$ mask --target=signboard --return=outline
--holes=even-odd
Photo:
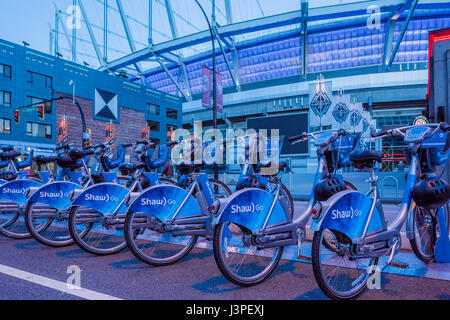
[[[309,153],[308,146],[308,142],[304,142],[293,145],[287,139],[292,136],[298,135],[304,132],[308,132],[308,113],[293,113],[293,114],[278,116],[272,116],[253,118],[247,118],[247,129],[253,129],[257,132],[261,129],[267,129],[267,134],[270,139],[270,129],[279,129],[279,136],[284,136],[281,153],[281,155],[306,155]]]
[[[67,120],[64,116],[59,122],[58,131],[58,139],[57,141],[59,146],[66,144],[68,141],[68,131]]]
[[[111,122],[105,125],[105,130],[106,142],[111,144],[111,147],[113,147],[115,142],[115,124]]]
[[[141,130],[141,138],[147,140],[151,139],[150,138],[150,126],[145,126],[147,127],[142,127]]]
[[[429,123],[427,117],[426,117],[423,115],[418,115],[413,118],[411,125],[422,125],[427,124]]]
[[[118,98],[117,94],[113,93],[103,90],[99,89],[95,89],[94,112],[95,117],[111,120],[115,121],[119,119],[118,112]]]
[[[203,86],[202,93],[203,91],[202,100],[202,106],[208,109],[212,109],[211,100],[211,90],[212,82],[211,77],[212,79],[212,74],[211,69],[203,65],[202,70],[202,82]]]

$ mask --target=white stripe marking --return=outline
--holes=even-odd
[[[0,273],[23,280],[42,286],[50,288],[67,294],[83,298],[89,300],[123,300],[113,296],[82,288],[69,289],[67,283],[55,280],[10,267],[0,264]]]

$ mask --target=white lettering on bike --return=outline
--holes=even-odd
[[[26,193],[26,189],[25,188],[17,189],[4,188],[3,191],[3,193],[8,194],[24,194]]]
[[[144,206],[157,206],[174,205],[176,204],[176,200],[172,199],[168,199],[165,197],[158,199],[154,199],[142,198],[141,201],[141,205]]]
[[[109,196],[108,194],[102,195],[85,194],[84,196],[84,200],[87,201],[99,201],[108,202],[110,201],[115,202],[119,201],[119,198],[115,196]]]
[[[255,205],[252,201],[252,203],[245,205],[239,206],[241,205],[233,204],[231,207],[231,212],[232,214],[241,213],[253,213],[256,211],[261,211],[264,209],[262,205],[258,204]]]
[[[69,197],[69,194],[67,193],[61,192],[63,191],[57,192],[52,192],[40,191],[39,195],[41,199],[42,198],[58,198]]]
[[[359,209],[355,209],[351,207],[347,210],[343,210],[341,211],[337,209],[332,210],[332,218],[333,220],[340,219],[344,219],[348,218],[352,219],[361,215],[361,210]]]

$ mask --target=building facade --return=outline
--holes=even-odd
[[[182,125],[181,98],[139,85],[121,77],[102,72],[5,41],[0,40],[0,143],[14,145],[27,153],[32,147],[39,153],[50,153],[54,148],[57,140],[59,120],[66,118],[70,143],[81,144],[81,117],[77,107],[72,103],[73,93],[80,105],[86,119],[87,128],[92,129],[92,142],[97,143],[105,141],[105,125],[111,122],[115,123],[117,143],[131,143],[141,138],[141,129],[147,125],[151,127],[150,137],[157,142],[166,142],[168,132]],[[39,116],[36,108],[26,106],[45,100],[63,96],[68,98],[45,104],[43,120]],[[13,112],[20,109],[20,115],[17,123]]]

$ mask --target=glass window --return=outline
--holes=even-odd
[[[153,104],[149,103],[148,104],[148,113],[152,115],[160,115],[160,106],[158,105]]]
[[[0,64],[0,74],[3,74],[3,77],[6,78],[11,79],[12,75],[11,77],[11,66],[3,64]]]
[[[167,118],[176,119],[177,119],[177,110],[171,109],[172,108],[167,108],[166,114]]]
[[[46,87],[48,88],[52,88],[52,77],[46,76]]]
[[[9,119],[0,118],[0,133],[7,134],[11,134],[11,120]]]
[[[34,72],[30,71],[27,71],[27,82],[34,85],[35,86],[41,87],[52,88],[52,77]]]
[[[44,101],[48,99],[39,98],[30,96],[28,96],[28,102],[31,106],[31,104],[36,104]],[[44,107],[44,112],[49,114],[52,113],[52,102],[50,102],[46,101]]]
[[[5,91],[0,91],[0,105],[5,106],[11,106],[11,92]]]
[[[150,128],[150,132],[155,131],[159,132],[160,130],[160,123],[156,121],[149,120],[147,123],[147,124]]]
[[[33,122],[27,122],[27,134],[28,136],[39,137],[51,138],[52,136],[52,127],[51,125],[35,123]]]

